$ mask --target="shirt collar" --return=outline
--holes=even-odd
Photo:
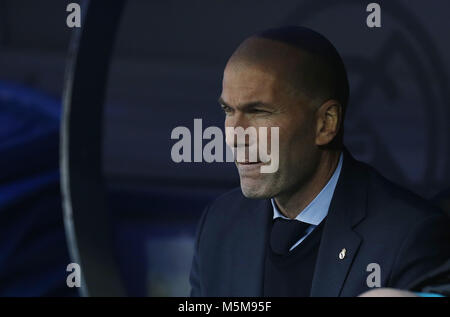
[[[341,153],[338,164],[332,176],[328,182],[323,188],[320,192],[310,203],[295,219],[303,222],[311,224],[316,226],[326,217],[334,192],[341,171],[343,160],[343,154]],[[271,201],[273,209],[273,219],[280,217],[287,219],[289,219],[281,214],[273,198],[271,198]]]

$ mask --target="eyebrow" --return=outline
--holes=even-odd
[[[241,110],[247,110],[260,106],[267,106],[267,103],[265,103],[261,101],[254,101],[256,102],[251,102],[241,105],[235,107]],[[220,97],[218,100],[218,103],[223,106],[227,106],[228,107],[233,108],[232,106],[228,104]]]

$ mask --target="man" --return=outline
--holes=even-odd
[[[262,127],[279,127],[279,167],[274,173],[260,173],[260,167],[270,163],[258,158],[257,162],[248,161],[251,141],[238,142],[234,136],[226,141],[234,149],[245,148],[246,158],[236,162],[240,178],[241,187],[222,196],[206,208],[199,225],[190,279],[193,296],[356,296],[374,286],[403,288],[424,273],[436,267],[449,257],[449,225],[445,216],[414,195],[395,186],[370,167],[354,160],[342,145],[344,111],[347,105],[349,89],[345,68],[339,55],[331,43],[318,33],[303,27],[286,27],[265,31],[249,38],[242,43],[230,58],[224,71],[222,95],[219,100],[225,112],[225,127]]]

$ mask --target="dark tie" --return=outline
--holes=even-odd
[[[292,246],[304,235],[306,230],[310,225],[310,224],[293,219],[294,220],[289,220],[277,217],[273,222],[270,240],[270,244],[273,252],[280,255],[286,255],[289,251]]]

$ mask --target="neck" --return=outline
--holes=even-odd
[[[328,182],[332,176],[338,164],[341,151],[324,151],[321,155],[316,170],[310,178],[298,188],[291,192],[278,195],[274,199],[281,213],[285,216],[292,219],[296,218],[320,192]]]

